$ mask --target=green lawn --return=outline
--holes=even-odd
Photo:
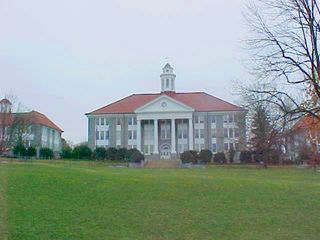
[[[175,170],[111,168],[104,164],[91,164],[72,162],[47,162],[35,161],[31,163],[0,163],[0,239],[5,238],[8,231],[8,239],[42,239],[92,239],[195,239],[199,240],[210,239],[222,240],[227,239],[314,240],[320,239],[320,173],[311,170],[275,168],[263,169],[212,167],[205,169],[179,169]]]

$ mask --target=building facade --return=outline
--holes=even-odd
[[[305,151],[310,153],[313,151],[320,152],[320,122],[316,117],[312,116],[304,116],[297,121],[290,130],[286,137],[286,154],[288,158],[293,161],[308,160],[306,159],[300,159]]]
[[[92,112],[85,114],[88,118],[88,140],[89,146],[93,149],[97,147],[136,148],[146,155],[146,159],[175,159],[179,158],[179,154],[187,150],[193,150],[200,151],[203,149],[209,149],[214,153],[228,151],[232,148],[236,150],[239,150],[245,147],[246,141],[245,120],[246,110],[242,108],[227,102],[203,92],[199,92],[179,93],[175,91],[175,81],[176,77],[171,66],[166,64],[160,77],[161,92],[148,94],[134,94]]]
[[[16,113],[11,112],[12,106],[11,102],[6,99],[0,100],[0,145],[8,140],[10,136],[13,140],[9,143],[14,146],[18,140],[22,140],[26,147],[34,147],[38,150],[41,148],[48,148],[52,149],[54,153],[58,155],[61,151],[62,147],[62,140],[61,136],[63,132],[55,123],[51,121],[48,117],[41,113],[36,111]],[[13,136],[10,130],[15,129]],[[7,150],[13,147],[6,145]]]

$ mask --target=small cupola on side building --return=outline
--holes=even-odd
[[[163,72],[160,76],[161,80],[161,92],[175,92],[175,80],[176,76],[173,71],[174,70],[169,63],[167,63],[162,70],[163,70]]]
[[[5,98],[1,100],[0,101],[0,112],[3,113],[7,113],[11,112],[12,107],[12,103],[7,99]]]

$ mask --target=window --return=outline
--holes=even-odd
[[[105,139],[108,140],[109,138],[109,131],[106,131],[105,134]]]
[[[228,128],[224,128],[224,137],[227,138],[228,136]]]
[[[97,140],[101,139],[99,137],[99,131],[96,131],[96,140]]]
[[[200,138],[204,138],[204,129],[200,129]]]
[[[102,121],[100,123],[102,124],[99,124],[103,126],[105,123],[105,119],[103,118],[99,119]]]
[[[137,121],[136,117],[133,117],[133,125],[137,125]]]
[[[128,120],[128,125],[132,125],[132,119],[131,116]]]
[[[135,130],[133,130],[133,139],[137,139],[137,131]]]
[[[166,79],[166,88],[169,88],[169,79]]]
[[[195,116],[195,123],[199,123],[199,117],[197,116]]]
[[[235,128],[234,130],[234,134],[236,138],[238,138],[240,134],[239,132],[239,128]]]
[[[109,119],[106,118],[105,121],[105,125],[109,125]]]
[[[229,118],[229,123],[233,123],[234,121],[234,115],[229,115],[228,120]]]
[[[212,152],[217,152],[217,145],[218,144],[214,143],[212,145]]]
[[[226,115],[224,115],[223,118],[224,123],[228,123],[228,116]]]
[[[105,136],[105,132],[103,131],[101,131],[100,134],[100,140],[104,140]]]
[[[230,143],[229,145],[229,149],[233,149],[234,151],[234,143]]]
[[[146,154],[150,153],[147,151],[149,150],[148,145],[144,145],[144,153]]]
[[[184,129],[183,134],[183,138],[185,139],[189,138],[187,136],[187,129]]]
[[[217,129],[213,129],[211,130],[212,138],[216,138],[217,137],[216,130]]]
[[[121,125],[121,119],[120,118],[116,118],[116,123],[117,125]]]
[[[195,138],[199,138],[199,130],[197,128],[195,131]]]
[[[199,123],[204,123],[204,116],[199,116]]]
[[[100,119],[98,117],[95,121],[96,126],[99,126],[100,122]]]
[[[178,129],[177,135],[178,137],[178,139],[182,139],[182,129]]]
[[[234,137],[234,129],[233,128],[229,128],[229,137],[232,138]]]
[[[214,125],[216,122],[216,116],[212,116],[211,120],[213,121],[211,121]]]
[[[161,139],[170,139],[170,135],[171,131],[170,132],[171,127],[170,120],[168,121],[169,120],[165,120],[161,122]]]
[[[129,130],[128,133],[128,139],[132,139],[133,135],[131,130]]]

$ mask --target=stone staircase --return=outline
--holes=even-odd
[[[147,168],[180,168],[181,161],[179,160],[147,160],[145,163],[144,167]]]

